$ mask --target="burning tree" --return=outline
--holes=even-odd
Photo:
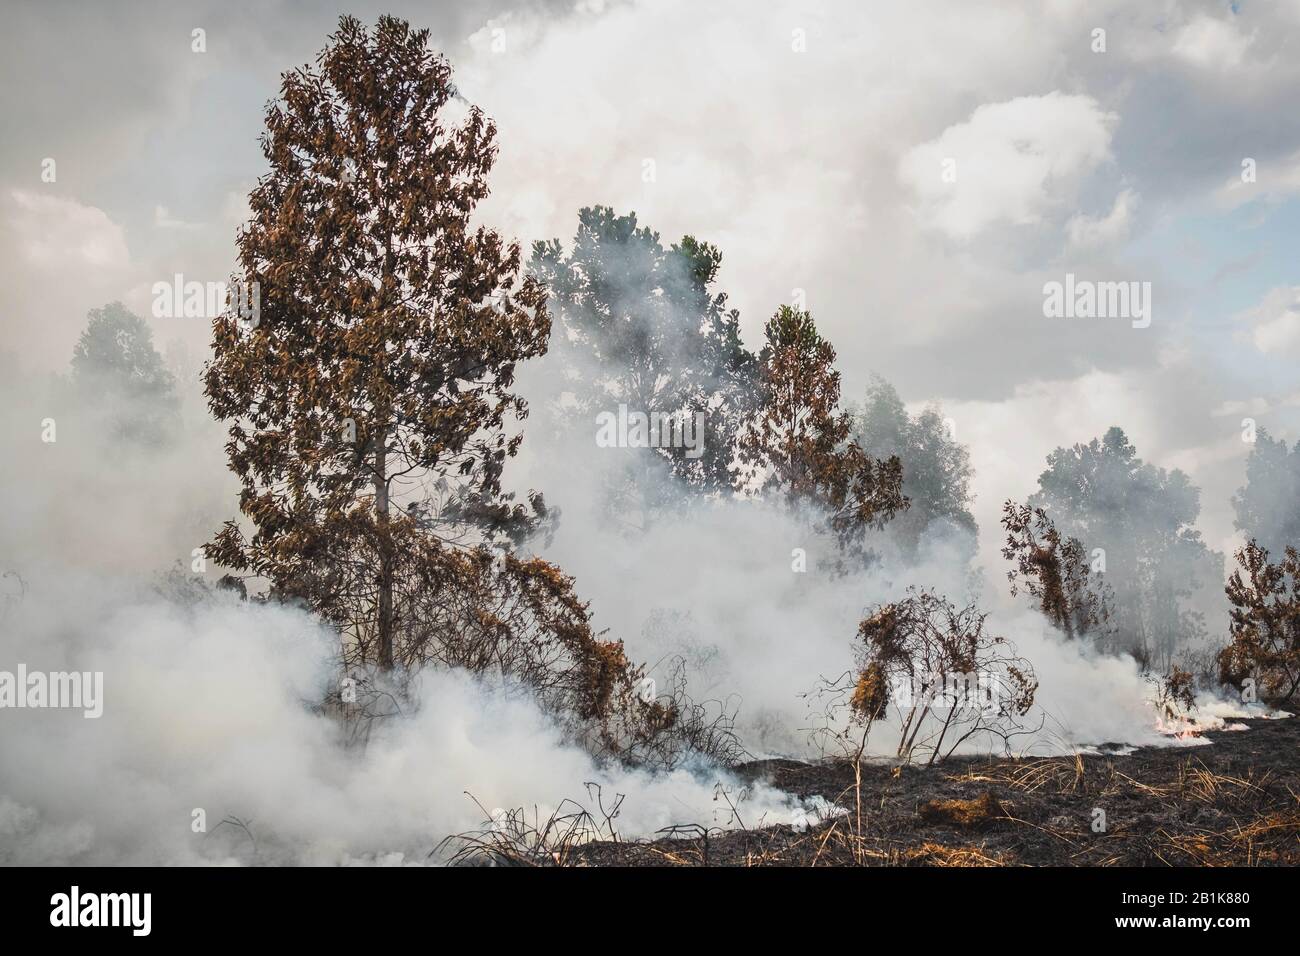
[[[1007,544],[1001,551],[1004,557],[1015,565],[1008,575],[1013,597],[1022,588],[1039,601],[1040,607],[1049,620],[1069,638],[1082,637],[1105,627],[1109,617],[1108,590],[1104,584],[1093,582],[1084,546],[1076,537],[1064,538],[1043,509],[1016,504],[1009,500],[1004,503],[1002,524],[1007,533]]]
[[[1300,554],[1294,546],[1286,548],[1284,558],[1277,564],[1269,562],[1269,553],[1253,539],[1235,554],[1239,566],[1233,572],[1225,589],[1230,603],[1230,643],[1218,654],[1219,678],[1222,683],[1242,687],[1247,678],[1255,677],[1263,698],[1283,703],[1293,700],[1300,685]]]
[[[848,699],[852,726],[860,731],[859,757],[873,724],[894,708],[901,723],[896,755],[907,762],[924,756],[930,765],[946,758],[971,737],[1000,741],[1008,750],[1013,737],[1030,731],[1020,721],[1032,709],[1038,684],[1032,667],[1005,638],[985,632],[986,615],[973,606],[960,609],[932,592],[909,588],[907,599],[879,606],[859,624],[856,673]]]
[[[766,343],[758,358],[759,410],[741,441],[739,457],[746,480],[761,482],[762,490],[783,493],[790,504],[811,503],[828,515],[828,524],[847,548],[859,548],[866,528],[880,525],[909,504],[902,492],[902,466],[896,455],[884,460],[871,458],[851,437],[851,415],[840,410],[840,374],[834,367],[836,353],[831,343],[821,336],[809,312],[783,305],[765,326]]]

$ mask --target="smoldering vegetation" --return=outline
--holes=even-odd
[[[800,796],[808,806],[790,822],[770,827],[679,829],[653,840],[597,840],[567,845],[558,832],[547,835],[559,856],[519,852],[529,844],[513,832],[496,831],[494,842],[472,842],[478,853],[504,863],[649,866],[1293,866],[1300,862],[1300,820],[1295,797],[1300,780],[1295,720],[1248,720],[1240,731],[1207,731],[1202,739],[1211,745],[1192,749],[1153,747],[1130,753],[1090,753],[1033,759],[958,757],[939,770],[841,762],[814,764],[784,760],[760,761],[742,768],[742,773]],[[822,794],[831,794],[841,813],[825,812]]]
[[[104,673],[104,716],[36,708],[5,711],[0,728],[0,860],[7,862],[413,863],[788,862],[813,863],[1288,862],[1277,841],[1296,831],[1295,764],[1273,759],[1295,731],[1288,720],[1229,735],[1230,722],[1284,716],[1300,681],[1300,594],[1292,529],[1299,450],[1263,437],[1236,503],[1245,543],[1225,589],[1225,559],[1199,540],[1199,492],[1184,473],[1144,462],[1120,428],[1055,450],[1030,500],[1005,505],[1003,555],[978,554],[968,456],[937,405],[912,408],[879,376],[858,402],[842,394],[836,351],[801,303],[776,304],[759,341],[747,344],[718,280],[723,251],[691,235],[667,242],[633,215],[598,206],[578,210],[574,235],[520,247],[472,219],[497,151],[492,121],[457,98],[449,64],[429,48],[428,35],[389,17],[370,28],[345,17],[316,66],[291,72],[265,116],[267,168],[238,239],[240,281],[261,288],[258,321],[232,311],[213,318],[213,349],[203,369],[166,366],[145,323],[116,303],[92,313],[66,373],[43,378],[7,356],[3,408],[14,451],[2,460],[4,585],[0,666]],[[1122,808],[1123,825],[1089,844],[1076,812],[1092,799],[1172,820],[1207,807],[1222,828],[1170,829],[1182,848],[1120,841],[1143,831]],[[597,438],[605,416],[627,414],[614,444]],[[960,834],[987,826],[998,835],[979,843]]]

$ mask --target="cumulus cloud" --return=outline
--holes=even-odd
[[[0,282],[0,303],[9,349],[20,350],[27,363],[38,368],[57,369],[68,360],[87,311],[121,296],[123,288],[130,285],[137,267],[128,245],[126,229],[101,208],[57,192],[52,184],[45,193],[32,189],[13,189],[0,196],[0,269],[6,281]]]
[[[1172,48],[1173,55],[1199,67],[1219,70],[1230,69],[1240,65],[1247,56],[1254,41],[1254,35],[1243,30],[1239,23],[1226,19],[1198,13],[1177,31]]]
[[[1238,318],[1251,326],[1246,334],[1256,349],[1262,353],[1289,356],[1300,354],[1300,286],[1272,288],[1257,306],[1242,313]]]
[[[1076,197],[1082,178],[1110,157],[1111,133],[1119,118],[1103,110],[1093,97],[1053,92],[1043,96],[1027,96],[977,107],[967,121],[948,127],[935,139],[912,148],[900,160],[899,178],[915,191],[921,203],[920,214],[926,223],[956,239],[967,240],[994,223],[1035,224]]]
[[[1300,193],[1300,152],[1289,156],[1279,157],[1271,161],[1265,160],[1262,170],[1254,157],[1243,157],[1241,173],[1231,177],[1216,190],[1215,197],[1220,206],[1231,209],[1259,199],[1275,202],[1283,201]]]
[[[165,206],[157,205],[154,207],[153,224],[160,229],[177,230],[201,228],[201,224],[187,222],[176,217]]]
[[[48,272],[74,269],[123,270],[130,264],[130,258],[123,230],[100,209],[82,204],[74,199],[13,189],[10,194],[7,212],[13,234],[18,238],[17,249],[24,266]]]
[[[520,4],[498,0],[470,10],[362,3],[352,10],[365,20],[392,11],[429,26],[455,66],[461,92],[497,119],[502,149],[484,216],[521,241],[571,235],[578,206],[601,202],[633,210],[668,238],[691,232],[718,244],[725,254],[723,277],[751,342],[774,307],[800,288],[843,357],[847,390],[856,392],[873,369],[887,371],[907,397],[1003,398],[1028,375],[1079,374],[1079,355],[1104,368],[1150,365],[1155,355],[1098,341],[1071,358],[1032,321],[1043,278],[1027,274],[1068,247],[1072,256],[1109,247],[1087,244],[1136,227],[1128,189],[1151,222],[1198,190],[1213,191],[1250,154],[1268,171],[1300,145],[1295,123],[1280,123],[1300,76],[1282,49],[1295,11],[1246,5],[1231,16],[1210,1],[1173,4],[1157,19],[1117,3],[1004,7],[956,16],[952,9],[778,3],[759,16],[738,0],[701,10],[688,3]],[[146,183],[175,219],[206,222],[202,229],[132,233],[133,250],[148,269],[127,292],[177,272],[219,278],[228,272],[232,234],[227,195],[244,189],[262,171],[255,146],[261,111],[281,69],[310,60],[331,27],[332,11],[257,10],[221,10],[204,56],[191,55],[177,17],[162,6],[64,31],[73,71],[105,74],[104,57],[130,58],[132,83],[152,92],[119,105],[112,84],[84,83],[95,95],[73,124],[105,175],[77,181],[81,199],[121,215]],[[1243,64],[1272,64],[1232,83],[1188,84],[1186,58],[1221,34],[1253,38]],[[909,174],[920,188],[899,181],[901,170],[938,141],[986,132],[1003,161],[966,156],[948,193],[934,164],[922,163]],[[48,26],[26,17],[13,24],[26,50],[48,43]],[[143,126],[167,137],[168,150],[145,150],[148,135],[122,136]],[[1017,138],[1055,98],[1063,110]],[[1108,53],[1092,52],[1091,31],[1108,28]],[[202,349],[203,328],[179,330],[193,349]],[[221,95],[195,95],[194,78],[203,77]],[[222,150],[210,149],[215,102]],[[949,229],[983,239],[953,246]],[[1150,264],[1122,261],[1105,267],[1130,272]],[[991,345],[1019,339],[1018,355]]]
[[[1126,189],[1118,194],[1109,213],[1101,217],[1092,217],[1080,212],[1071,217],[1066,225],[1070,245],[1076,248],[1088,248],[1113,244],[1127,238],[1132,225],[1132,219],[1139,199],[1132,190]]]

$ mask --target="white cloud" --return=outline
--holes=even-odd
[[[1277,201],[1300,194],[1300,151],[1290,156],[1274,160],[1243,157],[1243,164],[1248,158],[1253,164],[1253,180],[1248,182],[1243,179],[1244,170],[1235,172],[1215,193],[1215,200],[1222,207],[1231,209],[1258,199]]]
[[[1285,355],[1300,354],[1300,286],[1273,288],[1257,306],[1239,315],[1238,319],[1249,323],[1251,327],[1246,334],[1257,350],[1264,353]]]
[[[1237,173],[1242,154],[1257,155],[1259,181],[1230,198],[1300,193],[1300,142],[1279,103],[1294,103],[1300,69],[1285,53],[1300,23],[1295,7],[1247,5],[1233,18],[1208,1],[1170,4],[1157,15],[1117,3],[990,6],[975,13],[959,5],[825,7],[781,0],[758,12],[742,0],[722,0],[705,8],[682,0],[509,8],[504,0],[472,13],[430,8],[410,15],[450,57],[459,89],[498,122],[500,151],[481,218],[519,240],[572,236],[579,206],[602,203],[636,213],[670,243],[687,231],[719,245],[725,257],[719,285],[741,311],[746,344],[758,347],[763,320],[799,286],[839,353],[846,397],[855,398],[871,370],[885,374],[909,400],[977,403],[1013,396],[1015,415],[1032,399],[1055,403],[1033,383],[1073,381],[1097,368],[1124,380],[1158,368],[1157,352],[1172,341],[1203,354],[1206,342],[1188,338],[1183,305],[1195,296],[1197,269],[1169,277],[1142,251],[1143,226],[1177,216]],[[74,181],[83,200],[149,227],[153,203],[139,204],[140,182],[185,186],[142,193],[209,213],[195,231],[133,231],[133,270],[115,282],[104,268],[65,270],[59,284],[27,267],[18,232],[0,239],[0,304],[16,338],[43,350],[46,367],[63,368],[87,309],[118,297],[147,313],[150,283],[179,271],[205,279],[225,277],[246,192],[261,167],[208,177],[201,141],[177,140],[175,151],[150,150],[137,117],[141,95],[166,88],[175,71],[144,58],[137,73],[92,87],[99,95],[74,123],[55,126],[96,162],[97,181]],[[226,30],[258,38],[237,46],[240,86],[219,73],[203,96],[151,97],[150,128],[176,128],[211,112],[213,95],[231,104],[228,141],[254,143],[280,70],[312,59],[332,25],[332,14],[231,11]],[[1041,318],[1041,285],[1068,270],[1080,275],[1152,278],[1161,310],[1150,335],[1114,335],[1104,327],[1050,325]],[[1209,396],[1192,395],[1185,376],[1158,375],[1113,414],[1119,424],[1163,418],[1166,431],[1194,432],[1223,425],[1210,411],[1226,398],[1256,393],[1239,382]],[[122,47],[172,29],[149,18],[118,17],[60,31],[59,44],[72,43],[84,77],[104,33]],[[161,326],[159,341],[181,334],[200,352],[208,330],[201,324]],[[28,25],[21,45],[47,55],[54,33]],[[936,156],[956,148],[958,181],[945,190]],[[1222,82],[1210,54],[1238,63],[1232,82]],[[1091,52],[1091,29],[1107,26],[1109,53]],[[1013,467],[1033,473],[1046,449],[1034,447]],[[360,0],[352,9],[368,23],[388,8]],[[1226,254],[1233,261],[1252,251],[1243,233]],[[790,49],[794,27],[807,31],[807,53]],[[48,116],[66,113],[42,94],[33,102]],[[642,160],[657,160],[657,182],[642,182]],[[505,49],[493,50],[493,26],[504,29]]]
[[[98,208],[81,204],[75,200],[16,189],[11,191],[7,219],[21,256],[28,265],[40,268],[73,269],[82,266],[105,269],[125,269],[129,264],[130,258],[123,230]]]
[[[122,288],[132,280],[137,265],[131,257],[124,229],[100,208],[54,194],[16,189],[0,195],[0,311],[4,318],[4,337],[10,344],[20,343],[22,356],[36,367],[65,369],[74,343],[84,324],[87,311],[121,297]]]
[[[1268,400],[1260,395],[1249,399],[1225,401],[1212,410],[1212,414],[1217,417],[1244,415],[1252,416],[1262,414],[1268,411],[1271,406]]]
[[[1058,91],[1042,96],[1026,96],[978,107],[967,121],[949,127],[937,138],[909,150],[899,162],[899,177],[919,196],[923,221],[957,239],[967,239],[999,221],[1019,225],[1036,224],[1058,207],[1074,198],[1082,178],[1110,158],[1111,133],[1118,119],[1090,96],[1062,94]],[[951,161],[956,176],[944,176],[945,164]]]
[[[1124,189],[1117,196],[1110,212],[1105,217],[1095,218],[1079,212],[1065,224],[1071,246],[1078,248],[1091,248],[1105,246],[1124,240],[1128,237],[1132,224],[1132,217],[1138,202],[1138,196],[1130,189]]]
[[[251,218],[251,212],[248,202],[248,191],[251,191],[252,185],[251,183],[246,191],[231,191],[226,193],[221,205],[220,218],[221,222],[229,224],[242,224]]]
[[[1171,49],[1175,56],[1200,68],[1221,70],[1240,66],[1254,42],[1254,35],[1243,33],[1236,22],[1221,19],[1198,13],[1177,32]]]
[[[169,229],[192,230],[202,228],[203,224],[186,222],[171,215],[167,207],[157,204],[154,209],[153,223],[155,227],[162,229]]]

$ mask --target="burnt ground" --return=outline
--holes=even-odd
[[[852,763],[763,760],[739,766],[741,779],[766,782],[806,800],[820,796],[849,812],[798,832],[786,823],[738,830],[680,831],[649,842],[606,841],[551,847],[548,861],[572,865],[778,865],[938,865],[1175,866],[1300,864],[1300,717],[1296,718],[1246,721],[1249,731],[1207,731],[1210,746],[1146,747],[1128,755],[1033,758],[955,758],[935,768],[863,765],[859,801]],[[1094,807],[1105,811],[1105,832],[1093,832]]]

